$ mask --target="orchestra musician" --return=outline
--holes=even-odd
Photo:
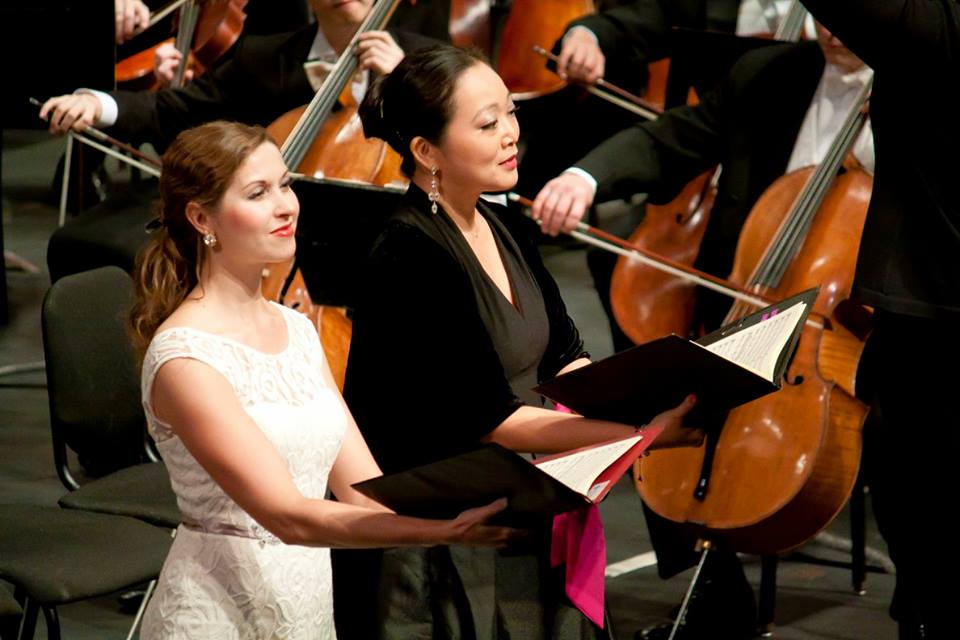
[[[600,77],[639,96],[649,91],[665,93],[666,87],[653,86],[664,79],[648,78],[648,65],[669,56],[672,50],[671,31],[673,27],[750,36],[774,34],[789,10],[790,0],[631,0],[624,2],[601,2],[597,12],[573,21],[553,50],[561,58],[557,70],[573,81],[589,83]],[[642,121],[637,115],[595,97],[544,109],[533,106],[521,110],[520,117],[526,133],[520,180],[516,190],[523,195],[539,193],[545,183],[618,131]],[[616,255],[589,247],[587,262],[602,305],[610,318],[610,329],[614,351],[620,351],[633,345],[612,318],[608,291]],[[609,220],[599,220],[593,207],[588,211],[589,223],[626,238],[642,217],[643,209],[630,208],[627,215]],[[703,93],[722,81],[720,76],[712,82],[705,77],[696,88]],[[812,39],[815,35],[809,24],[805,31]]]
[[[608,139],[543,188],[534,201],[533,217],[541,221],[546,234],[572,230],[595,199],[641,192],[649,193],[652,201],[668,201],[696,176],[718,163],[723,167],[718,191],[695,266],[702,271],[724,277],[730,272],[741,226],[762,192],[784,173],[820,162],[872,71],[823,26],[817,24],[817,41],[774,45],[749,52],[738,61],[719,91],[705,95],[697,105],[673,108],[653,122],[633,126]],[[753,593],[735,554],[718,549],[710,554],[689,611],[681,628],[681,638],[708,638],[721,628],[731,637],[753,637],[756,613]],[[698,556],[694,552],[695,540],[677,531],[675,526],[647,509],[647,518],[661,576],[667,578],[693,565]],[[732,301],[718,294],[703,290],[698,293],[698,317],[708,330],[719,326]],[[866,126],[854,147],[854,156],[866,170],[873,172],[873,132]],[[645,631],[643,638],[667,638],[669,625]]]
[[[372,6],[373,0],[344,3],[331,0],[310,0],[316,23],[290,33],[243,37],[237,44],[231,56],[209,72],[182,88],[135,92],[117,91],[107,93],[85,90],[49,99],[41,108],[41,117],[49,120],[50,133],[61,133],[72,127],[97,126],[119,140],[135,143],[150,142],[162,150],[182,130],[215,119],[226,119],[265,126],[284,113],[309,102],[323,78],[323,66],[335,61],[349,43]],[[418,34],[392,29],[364,33],[355,53],[362,69],[379,73],[389,72],[404,55],[404,51],[434,42]],[[358,74],[354,92],[362,96],[370,74]],[[309,73],[304,64],[309,61],[318,61],[320,65],[309,65]]]
[[[360,109],[366,135],[384,138],[403,158],[403,169],[411,178],[410,188],[373,248],[356,307],[344,394],[374,454],[387,473],[406,469],[493,442],[520,452],[555,452],[634,433],[637,426],[594,420],[546,409],[532,388],[538,381],[587,364],[582,341],[534,245],[517,228],[517,220],[479,198],[481,193],[509,190],[517,180],[516,142],[519,131],[509,90],[477,52],[440,45],[409,54],[393,72],[376,80]],[[356,610],[338,609],[339,638],[557,638],[608,637],[565,599],[562,577],[550,570],[548,530],[532,552],[506,556],[447,546],[417,551],[389,550],[381,560],[350,551],[335,554],[335,593]],[[703,432],[682,425],[682,417],[694,404],[690,398],[651,421],[667,427],[653,446],[677,446],[698,444]]]
[[[790,2],[783,0],[609,0],[598,4],[598,11],[580,18],[567,25],[563,36],[554,46],[554,52],[559,58],[557,69],[561,76],[571,81],[592,84],[601,78],[636,95],[643,95],[648,88],[648,64],[670,56],[670,32],[673,27],[729,33],[744,36],[774,33],[785,15]],[[639,121],[639,116],[593,97],[558,108],[551,104],[556,114],[536,108],[530,116],[522,109],[519,116],[526,131],[527,149],[522,159],[523,169],[517,191],[522,194],[538,193],[544,183],[617,131]]]
[[[960,4],[955,0],[894,0],[879,3],[860,0],[803,0],[806,7],[876,70],[876,84],[870,107],[877,138],[877,168],[875,185],[862,237],[854,286],[861,302],[873,308],[873,328],[860,363],[858,390],[880,415],[875,433],[865,434],[865,458],[872,458],[870,484],[876,518],[898,572],[891,613],[899,623],[901,639],[948,638],[957,632],[954,607],[959,561],[944,543],[943,532],[949,529],[944,508],[953,502],[953,473],[960,447],[956,409],[952,405],[957,379],[952,366],[960,352],[952,334],[960,317],[960,195],[954,187],[959,168],[955,150],[960,140],[960,127],[953,111],[960,98],[958,71],[960,32]]]
[[[292,33],[244,36],[218,65],[184,87],[150,91],[77,92],[49,99],[41,109],[41,116],[49,119],[49,129],[57,134],[72,126],[81,128],[92,123],[123,142],[134,143],[151,142],[160,151],[182,130],[218,118],[266,126],[291,110],[310,102],[329,69],[352,38],[373,5],[373,0],[343,3],[332,0],[310,0],[317,21]],[[47,255],[50,274],[58,276],[73,272],[77,264],[97,266],[97,260],[119,261],[125,268],[144,240],[142,230],[153,191],[141,188],[133,192],[121,192],[118,199],[70,220],[68,224],[54,232]],[[351,92],[361,98],[371,74],[389,71],[407,50],[435,42],[429,38],[396,29],[364,33],[355,53],[364,72],[354,75]],[[97,244],[106,248],[91,259],[84,249],[90,245],[86,238],[98,238]]]

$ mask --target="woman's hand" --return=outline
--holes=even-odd
[[[696,404],[696,397],[689,394],[681,404],[656,416],[647,426],[652,427],[663,427],[663,431],[654,442],[652,448],[695,447],[701,445],[705,437],[705,432],[701,429],[685,425],[682,420]]]
[[[451,530],[447,544],[464,544],[502,548],[526,535],[519,529],[485,524],[488,520],[505,509],[508,503],[506,498],[501,498],[485,506],[466,510],[449,523]]]

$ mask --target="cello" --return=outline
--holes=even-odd
[[[687,281],[681,281],[622,256],[615,265],[610,286],[610,301],[614,316],[621,330],[635,343],[640,344],[670,333],[685,336],[698,333],[693,324],[697,287]],[[629,242],[684,264],[692,265],[697,258],[715,196],[721,168],[705,171],[695,178],[671,201],[663,205],[647,205],[644,220],[629,237]],[[807,13],[799,1],[793,1],[772,39],[792,42],[800,39]],[[659,61],[662,72],[668,68],[669,61]],[[690,103],[695,103],[696,96],[692,94]],[[665,92],[665,85],[656,91]]]
[[[301,176],[378,185],[393,185],[407,182],[400,172],[401,157],[381,140],[365,139],[357,111],[358,104],[351,91],[350,83],[358,68],[357,58],[352,53],[361,33],[384,28],[399,0],[377,0],[365,19],[309,104],[292,110],[281,116],[266,129],[271,137],[281,145],[281,154],[287,166]],[[351,329],[345,310],[314,304],[295,259],[288,262],[269,265],[264,274],[262,286],[264,296],[306,314],[316,325],[335,379],[341,388],[344,379]],[[332,112],[337,103],[342,108]]]
[[[596,12],[593,0],[514,0],[500,37],[495,59],[495,68],[516,100],[526,100],[554,93],[566,86],[566,82],[548,70],[534,50],[535,45],[549,47],[563,36],[565,27],[574,19]]]
[[[194,77],[212,66],[216,60],[234,45],[241,34],[246,16],[244,10],[248,0],[179,0],[170,4],[180,6],[176,38],[166,40],[118,62],[115,71],[115,79],[120,88],[132,90],[155,89],[160,86],[154,74],[154,67],[157,47],[172,41],[186,63],[178,66],[172,86],[177,87],[182,86],[185,72],[188,68],[194,71]],[[166,8],[156,15],[163,15]],[[151,18],[152,25],[156,18]]]
[[[720,429],[708,431],[707,446],[696,450],[657,450],[639,463],[637,488],[647,505],[664,518],[690,526],[705,540],[724,543],[733,550],[758,554],[774,554],[792,549],[809,540],[832,521],[850,495],[859,469],[861,430],[868,409],[854,396],[855,372],[864,337],[844,325],[843,318],[848,307],[859,240],[872,187],[872,177],[857,168],[836,176],[867,118],[862,109],[871,90],[868,82],[821,165],[792,172],[772,184],[755,205],[742,230],[730,279],[768,298],[782,298],[812,286],[821,285],[813,312],[823,320],[805,325],[780,391],[729,412]],[[735,304],[725,320],[731,321],[744,315],[744,305]]]
[[[453,44],[459,47],[475,47],[484,53],[489,58],[492,53],[492,44],[493,38],[491,16],[491,0],[450,0],[450,15],[448,31]]]

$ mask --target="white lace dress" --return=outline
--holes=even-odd
[[[295,483],[304,496],[318,498],[325,496],[328,475],[344,438],[346,419],[336,394],[321,378],[324,356],[315,330],[307,318],[277,304],[287,322],[289,341],[284,351],[269,355],[230,339],[189,328],[175,328],[157,333],[147,350],[142,372],[142,393],[150,432],[164,458],[184,518],[162,570],[156,592],[148,605],[141,633],[141,638],[277,639],[335,639],[329,549],[285,545],[258,524],[218,487],[167,425],[155,418],[149,402],[153,381],[159,367],[174,358],[189,358],[204,362],[222,374],[230,382],[244,408],[286,460]]]

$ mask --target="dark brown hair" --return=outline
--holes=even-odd
[[[456,83],[463,72],[479,63],[488,63],[480,51],[445,45],[436,45],[414,51],[406,55],[391,73],[379,77],[371,84],[358,111],[362,122],[365,136],[381,138],[403,157],[401,169],[408,176],[412,176],[416,166],[409,143],[418,135],[433,143],[438,144],[453,114],[453,95]]]
[[[186,216],[187,204],[192,202],[209,209],[216,210],[235,173],[251,152],[270,139],[262,127],[223,121],[214,121],[180,133],[162,157],[160,184],[159,224],[154,236],[138,255],[134,273],[135,298],[130,317],[130,327],[139,352],[143,353],[157,328],[182,302],[199,281],[205,254],[201,236]]]

